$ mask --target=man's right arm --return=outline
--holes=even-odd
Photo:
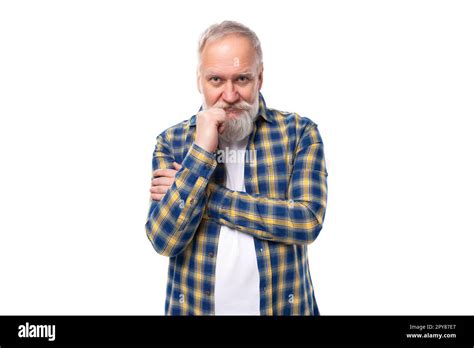
[[[147,235],[156,251],[162,255],[172,257],[181,253],[192,240],[201,221],[206,203],[206,187],[217,163],[213,155],[199,146],[193,143],[183,161],[182,166],[177,172],[173,183],[160,201],[150,200],[150,206],[147,221],[145,226]],[[164,133],[157,137],[157,143],[155,147],[153,163],[153,171],[160,169],[173,168],[172,163],[175,161]]]

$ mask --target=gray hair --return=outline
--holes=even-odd
[[[234,21],[224,21],[220,23],[212,25],[205,30],[202,34],[199,40],[198,51],[199,64],[201,60],[201,54],[207,42],[213,41],[228,35],[234,34],[243,36],[247,38],[251,43],[255,50],[257,56],[257,60],[260,65],[263,61],[263,55],[259,38],[257,36],[254,31],[253,31],[244,25],[238,22]]]

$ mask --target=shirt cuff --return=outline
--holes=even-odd
[[[207,192],[208,200],[207,204],[206,215],[210,218],[219,219],[221,216],[222,210],[228,209],[231,204],[231,200],[226,193],[231,191],[222,187],[215,183],[210,182],[207,187]]]
[[[208,151],[193,143],[190,148],[182,163],[182,167],[186,168],[196,175],[203,177],[208,180],[217,166],[217,162],[215,158],[215,154]]]

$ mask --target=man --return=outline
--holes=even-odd
[[[209,27],[203,34],[199,44],[198,88],[203,97],[203,106],[198,114],[166,130],[158,136],[153,158],[153,174],[150,207],[146,224],[147,236],[158,253],[169,257],[169,267],[165,311],[166,315],[319,315],[309,269],[307,245],[314,241],[321,230],[325,214],[327,195],[327,178],[322,141],[316,124],[309,119],[298,115],[267,108],[260,91],[263,79],[262,51],[259,40],[253,31],[237,22],[226,21]]]

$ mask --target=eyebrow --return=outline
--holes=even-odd
[[[249,71],[245,71],[245,72],[234,74],[230,76],[235,77],[244,76],[249,77],[254,76],[253,72]],[[220,76],[222,75],[213,71],[206,71],[204,74],[205,77],[216,76]]]

